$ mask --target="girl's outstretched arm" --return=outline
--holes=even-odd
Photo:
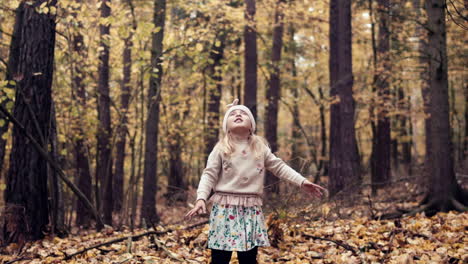
[[[309,181],[304,177],[292,168],[285,163],[282,159],[273,154],[269,148],[267,148],[265,156],[265,167],[275,175],[280,178],[288,180],[302,189],[318,198],[320,198],[323,194],[323,192],[328,193],[326,189]]]
[[[303,176],[286,164],[283,160],[272,153],[270,148],[266,148],[264,165],[266,169],[270,171],[276,176],[283,179],[287,180],[299,187],[301,187],[304,181],[308,180]]]

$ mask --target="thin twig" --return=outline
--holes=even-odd
[[[321,240],[332,242],[346,249],[347,250],[351,251],[356,255],[358,255],[358,249],[341,241],[329,239],[328,238],[324,238],[311,235],[305,233],[302,235],[308,238],[316,239]]]
[[[160,231],[154,231],[156,230],[149,231],[136,235],[132,235],[114,239],[109,241],[100,243],[83,249],[69,255],[65,255],[64,260],[68,260],[75,256],[79,255],[92,249],[98,248],[103,246],[107,246],[116,243],[124,241],[130,238],[133,242],[143,237],[151,235],[161,235],[174,231],[174,229],[166,229],[168,230]],[[199,223],[185,227],[184,230],[187,230],[201,225],[205,225],[209,221],[206,221]]]

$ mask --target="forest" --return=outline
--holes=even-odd
[[[271,151],[311,182],[327,188],[327,195],[318,200],[271,173],[265,173],[263,205],[271,246],[259,249],[258,263],[468,263],[468,24],[468,1],[462,0],[76,0],[1,0],[0,8],[0,263],[208,263],[211,254],[207,247],[209,212],[188,222],[183,216],[195,205],[198,186],[210,152],[223,136],[222,124],[227,105],[237,98],[251,110],[257,125],[257,133],[268,141]]]

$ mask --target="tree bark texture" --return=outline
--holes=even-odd
[[[146,122],[146,135],[144,161],[144,181],[143,198],[141,210],[141,219],[147,223],[155,223],[159,221],[159,216],[157,215],[156,204],[157,178],[157,166],[158,136],[159,112],[161,84],[163,72],[161,55],[162,57],[166,6],[166,0],[154,0],[154,17],[153,21],[155,26],[161,28],[157,33],[153,33],[152,37],[151,64],[152,68],[148,94],[148,114]]]
[[[277,126],[278,128],[278,110],[279,106],[278,104],[280,96],[280,71],[281,53],[283,45],[283,33],[284,27],[282,6],[283,0],[277,0],[275,12],[273,34],[273,39],[271,63],[272,67],[269,82],[269,86],[266,91],[266,101],[267,99],[265,118],[265,123],[264,127],[266,139],[270,145],[272,153],[278,151]],[[265,185],[269,193],[279,194],[279,185],[277,184],[279,181],[271,172],[267,171],[265,179]]]
[[[329,63],[330,71],[330,96],[339,100],[331,105],[330,122],[330,150],[329,185],[330,195],[334,195],[344,189],[356,184],[360,181],[360,166],[354,127],[354,113],[355,103],[352,96],[353,79],[352,70],[351,35],[351,0],[330,0],[330,59]]]
[[[116,156],[114,180],[114,209],[119,212],[122,208],[124,196],[124,167],[125,161],[126,139],[128,132],[127,126],[128,122],[127,112],[129,108],[131,93],[131,77],[132,59],[131,59],[133,43],[132,38],[134,33],[132,33],[124,40],[123,63],[123,78],[121,86],[121,95],[120,102],[121,100],[120,110],[122,116],[117,130],[118,135],[116,145]]]
[[[110,49],[109,45],[110,37],[110,24],[100,24],[100,41],[99,66],[98,70],[99,74],[98,87],[98,117],[99,123],[97,140],[98,142],[98,151],[96,173],[100,183],[100,193],[102,196],[102,206],[103,220],[105,224],[112,225],[113,197],[112,186],[113,186],[112,167],[112,157],[111,138],[112,134],[111,127],[110,104],[109,79],[109,55]],[[101,18],[106,18],[110,16],[111,12],[109,5],[110,0],[102,0],[101,9]]]
[[[29,4],[23,1],[19,6],[15,22],[20,24],[16,32],[25,37],[21,38],[17,51],[16,92],[14,110],[14,116],[25,128],[31,134],[36,135],[37,141],[44,147],[48,146],[51,117],[51,106],[52,102],[51,93],[55,40],[55,16],[48,14],[40,14],[35,11],[45,0],[37,0]],[[33,146],[28,143],[20,129],[15,126],[13,130],[13,140],[10,158],[10,166],[6,181],[5,201],[6,205],[4,227],[3,225],[4,242],[20,242],[26,240],[34,240],[42,238],[49,220],[48,192],[47,183],[48,175],[47,162]],[[56,2],[51,0],[46,6],[55,6]]]
[[[390,10],[390,4],[389,0],[378,0],[379,30],[378,34],[377,59],[377,69],[374,78],[374,85],[376,85],[380,102],[384,102],[381,107],[377,107],[377,124],[375,138],[375,147],[372,153],[376,157],[370,158],[375,162],[372,162],[372,166],[376,166],[372,169],[372,188],[374,194],[378,188],[382,188],[385,184],[383,183],[389,180],[390,176],[390,121],[388,116],[388,112],[386,104],[390,103],[389,81],[388,80],[390,76],[390,59],[389,55],[390,51],[390,34],[389,30],[390,18],[389,14]]]
[[[72,64],[72,96],[78,109],[78,113],[87,113],[87,99],[85,86],[83,82],[85,78],[86,72],[85,57],[86,59],[86,48],[81,31],[83,30],[82,24],[78,17],[78,8],[72,12],[74,19],[78,20],[72,36],[72,44],[74,54]],[[73,144],[77,181],[77,186],[87,198],[89,201],[93,201],[92,194],[92,181],[89,163],[88,148],[85,138],[85,134],[83,130],[83,124],[82,115],[79,115],[74,126],[78,136],[74,139]],[[75,223],[79,226],[89,227],[92,218],[92,214],[83,202],[78,198],[76,208],[76,218]],[[76,0],[76,2],[80,7],[83,0]]]
[[[207,159],[209,154],[213,149],[219,139],[220,115],[220,103],[222,92],[222,77],[220,69],[222,59],[224,55],[224,51],[226,44],[226,40],[227,34],[226,29],[220,29],[220,31],[217,35],[210,51],[210,58],[214,62],[208,66],[208,78],[209,78],[207,91],[208,95],[207,106],[207,121],[206,134],[205,160]]]
[[[431,152],[430,157],[431,171],[430,184],[428,192],[427,201],[428,206],[426,213],[431,215],[438,211],[447,211],[455,208],[459,210],[466,210],[468,202],[466,192],[463,193],[456,181],[454,167],[453,163],[454,159],[452,150],[451,131],[449,117],[448,76],[448,69],[445,14],[445,1],[441,0],[425,0],[425,7],[428,18],[429,34],[427,54],[429,54],[429,68],[430,80],[429,85],[430,105],[430,126]]]

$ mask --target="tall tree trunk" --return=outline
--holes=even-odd
[[[270,75],[269,86],[266,92],[266,101],[267,99],[265,118],[265,136],[270,146],[273,153],[278,150],[277,134],[278,120],[278,103],[280,95],[280,69],[281,53],[283,45],[283,30],[284,26],[283,21],[283,6],[284,0],[278,0],[276,4],[274,22],[273,37],[272,56],[271,60],[272,66],[272,71]],[[265,185],[271,194],[279,194],[279,185],[277,184],[278,180],[271,172],[267,171],[265,181]]]
[[[462,157],[463,157],[462,161],[464,162],[464,168],[468,170],[468,159],[467,161],[468,155],[468,80],[467,82],[466,80],[464,89],[465,99],[465,110],[464,114],[465,124],[465,131],[464,136],[465,134],[463,145],[464,146],[463,148],[464,152]]]
[[[98,116],[99,124],[97,142],[98,140],[98,157],[96,170],[97,174],[96,177],[99,177],[102,197],[102,208],[104,224],[112,225],[113,198],[112,185],[113,187],[112,166],[112,154],[110,142],[112,133],[111,128],[110,105],[109,80],[109,54],[110,28],[109,24],[100,24],[100,46],[101,50],[99,56],[99,60],[98,105]],[[111,11],[109,6],[110,0],[102,0],[101,9],[101,18],[109,18]]]
[[[383,183],[390,179],[390,121],[387,115],[388,113],[383,103],[381,109],[378,108],[377,117],[377,126],[376,130],[377,134],[374,134],[375,140],[375,145],[372,154],[376,156],[371,158],[373,167],[372,172],[372,191],[375,195],[378,188],[382,188],[385,184]],[[389,81],[388,81],[390,72],[389,45],[390,40],[389,35],[389,19],[390,5],[389,0],[378,0],[379,26],[377,54],[377,70],[374,77],[374,83],[378,89],[379,101],[386,102],[390,101],[389,94]]]
[[[302,146],[301,137],[302,139],[300,128],[300,114],[298,102],[299,100],[299,94],[298,83],[296,80],[297,76],[297,72],[296,63],[295,59],[297,55],[297,49],[295,39],[294,41],[295,31],[294,24],[290,23],[288,27],[289,41],[286,52],[288,53],[289,59],[289,65],[291,73],[293,80],[290,87],[293,98],[292,109],[292,115],[293,119],[292,128],[292,137],[291,154],[292,158],[291,163],[291,167],[300,173],[304,163],[303,161],[304,157],[301,151]]]
[[[456,181],[453,163],[453,155],[451,145],[451,132],[449,120],[448,76],[448,67],[446,39],[445,8],[445,0],[425,0],[425,7],[428,18],[429,37],[427,54],[429,54],[430,92],[430,109],[431,123],[430,129],[431,147],[438,151],[432,151],[430,156],[431,170],[430,184],[425,201],[427,203],[422,207],[428,216],[440,211],[446,212],[452,209],[457,209],[463,211],[467,211],[468,197],[467,193],[462,191]]]
[[[148,114],[146,124],[146,134],[144,166],[144,182],[143,199],[141,211],[142,222],[151,223],[159,222],[159,217],[157,213],[156,206],[157,176],[157,163],[158,141],[159,107],[160,101],[161,83],[163,72],[161,55],[162,57],[165,19],[166,5],[166,0],[154,0],[154,17],[153,21],[156,28],[160,28],[160,30],[152,35],[151,64],[152,67],[148,95]]]
[[[244,56],[244,74],[245,78],[244,89],[244,99],[242,103],[248,107],[251,111],[255,119],[257,119],[257,44],[256,42],[257,38],[255,17],[256,9],[256,4],[255,0],[245,0],[246,5],[246,9],[245,16],[247,24],[244,29],[244,43],[245,47]]]
[[[209,79],[207,93],[208,93],[207,108],[207,119],[205,156],[205,161],[209,154],[217,143],[219,139],[220,115],[220,103],[222,92],[222,72],[220,71],[221,61],[224,55],[224,50],[226,42],[227,33],[225,28],[220,29],[214,41],[210,51],[210,58],[214,62],[208,66],[207,71]]]
[[[331,0],[330,5],[330,59],[329,63],[330,71],[330,93],[331,97],[340,100],[331,106],[330,123],[330,150],[329,185],[330,195],[333,195],[342,190],[346,187],[358,184],[360,180],[360,167],[354,127],[354,113],[355,103],[352,96],[353,79],[352,70],[351,35],[351,0]]]
[[[328,175],[328,171],[329,165],[328,167],[329,160],[325,159],[327,154],[327,139],[326,128],[325,111],[325,107],[323,103],[320,103],[319,109],[320,117],[320,127],[321,149],[321,155],[322,159],[320,159],[319,164],[317,169],[317,173],[315,181],[316,183],[317,181],[321,171],[323,170],[323,175]],[[320,102],[324,102],[324,97],[321,85],[318,88]]]
[[[15,23],[20,24],[16,32],[23,36],[28,36],[27,39],[22,39],[18,47],[18,61],[16,74],[17,86],[14,110],[14,116],[30,134],[36,135],[42,147],[48,146],[51,117],[51,89],[53,77],[53,69],[55,38],[55,16],[51,14],[40,14],[34,10],[44,3],[48,8],[56,6],[56,1],[47,2],[43,0],[38,0],[29,5],[23,2],[19,6]],[[31,144],[27,144],[25,136],[16,125],[13,130],[13,137],[12,150],[10,156],[10,166],[6,181],[5,201],[6,205],[5,218],[3,229],[4,241],[21,243],[25,240],[35,240],[43,237],[49,220],[48,194],[47,181],[48,177],[47,162]]]
[[[65,221],[65,210],[63,192],[63,184],[59,177],[57,172],[48,163],[49,180],[48,178],[49,186],[49,198],[51,227],[51,233],[60,235],[58,236],[63,236],[66,234]],[[50,128],[49,137],[50,151],[49,155],[57,162],[59,162],[60,158],[57,139],[57,130],[55,114],[55,105],[52,101],[51,107]]]
[[[131,94],[131,80],[132,62],[133,32],[132,30],[124,41],[123,62],[123,79],[121,85],[121,101],[120,110],[122,117],[117,129],[116,155],[114,179],[114,209],[119,212],[122,208],[124,195],[124,167],[125,161],[126,139],[128,132],[127,125],[128,121],[127,112],[128,112]],[[137,27],[134,23],[133,30]]]
[[[77,54],[72,57],[76,59],[72,62],[72,96],[78,109],[78,113],[87,113],[87,99],[85,86],[83,82],[86,73],[85,66],[86,48],[81,31],[83,28],[81,21],[77,21],[72,38],[73,51]],[[80,115],[76,124],[75,123],[77,136],[73,143],[74,153],[76,166],[77,184],[78,187],[89,200],[92,201],[92,182],[88,156],[87,151],[88,147],[85,140],[85,136],[83,122],[81,115]],[[92,217],[92,213],[88,210],[86,206],[82,201],[78,199],[76,207],[76,225],[80,226],[89,227]],[[78,10],[81,8],[82,0],[76,0],[78,7],[72,12],[74,19],[78,20]]]

